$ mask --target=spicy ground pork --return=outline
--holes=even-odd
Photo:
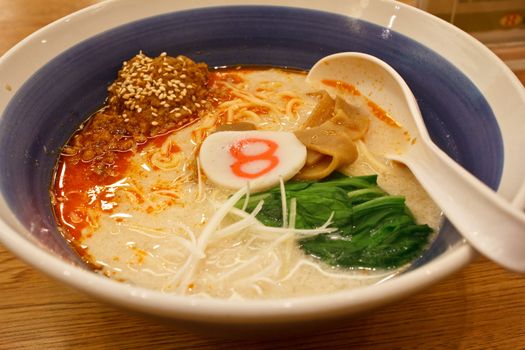
[[[111,172],[112,165],[115,161],[116,153],[131,150],[148,139],[189,124],[198,118],[208,106],[207,99],[208,66],[203,63],[196,63],[186,56],[170,57],[165,52],[152,59],[141,52],[128,61],[124,62],[115,81],[108,87],[108,97],[104,106],[87,121],[73,137],[64,149],[64,154],[73,157],[74,161],[92,162],[91,169],[99,174]]]

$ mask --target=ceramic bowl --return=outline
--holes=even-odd
[[[457,162],[510,201],[525,177],[525,165],[520,158],[520,151],[525,148],[525,95],[522,85],[504,64],[484,46],[456,28],[426,13],[393,1],[326,0],[321,2],[292,0],[284,1],[215,1],[125,0],[104,2],[63,18],[31,35],[13,48],[0,59],[0,169],[0,241],[22,259],[50,276],[106,302],[132,310],[199,327],[246,329],[291,328],[300,323],[310,323],[358,314],[400,299],[425,288],[467,265],[476,254],[449,224],[445,223],[436,240],[410,270],[398,277],[377,285],[328,295],[280,300],[236,302],[180,297],[115,282],[90,271],[82,266],[58,232],[52,215],[48,191],[59,150],[82,121],[103,102],[108,83],[113,80],[121,63],[141,50],[152,56],[165,51],[172,55],[184,54],[213,66],[245,64],[269,65],[306,69],[323,56],[342,51],[357,51],[375,55],[393,66],[403,77],[414,92],[433,140]]]

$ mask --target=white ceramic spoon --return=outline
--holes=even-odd
[[[410,89],[400,75],[390,66],[376,57],[356,52],[346,52],[325,57],[314,65],[306,78],[308,82],[324,88],[332,95],[336,91],[321,83],[325,79],[341,81],[353,85],[364,95],[391,113],[395,119],[407,129],[416,142],[410,145],[403,154],[387,155],[387,157],[401,162],[407,165],[421,184],[455,227],[472,246],[485,256],[506,268],[525,274],[525,213],[513,206],[460,166],[432,142],[427,131],[416,101]]]

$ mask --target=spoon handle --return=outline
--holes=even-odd
[[[525,273],[525,213],[513,206],[455,162],[446,154],[434,144],[430,142],[426,147],[418,147],[402,156],[393,156],[388,158],[397,160],[407,165],[438,206],[442,208],[446,217],[476,250],[506,268],[521,273]]]
[[[517,193],[512,202],[513,205],[519,209],[521,209],[525,211],[525,181],[524,181],[521,186]]]

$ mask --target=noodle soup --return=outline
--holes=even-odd
[[[93,130],[93,116],[66,146],[57,166],[56,179],[51,192],[59,228],[75,249],[92,268],[109,277],[127,283],[177,294],[230,299],[263,299],[322,294],[372,284],[393,276],[408,265],[390,268],[363,266],[346,267],[329,263],[305,250],[301,240],[316,235],[330,235],[336,230],[327,216],[325,225],[301,230],[294,227],[301,214],[301,202],[283,201],[282,225],[276,228],[260,223],[256,212],[269,203],[258,203],[258,209],[246,211],[247,194],[251,187],[238,190],[216,185],[201,167],[200,153],[203,142],[224,125],[252,125],[259,131],[294,132],[304,127],[322,98],[319,90],[305,83],[305,72],[273,68],[253,69],[238,67],[210,72],[205,83],[209,91],[206,96],[198,91],[198,84],[182,82],[180,77],[193,74],[198,81],[202,67],[196,67],[192,73],[179,73],[166,85],[165,94],[161,88],[141,100],[139,91],[146,90],[146,83],[136,90],[123,80],[110,86],[109,104],[123,98],[122,108],[127,112],[117,111],[119,123],[129,123],[133,117],[146,119],[147,127],[137,121],[137,129],[144,133],[133,137],[126,134],[103,152],[98,151],[113,141],[101,141],[92,132],[91,153],[80,147],[90,138],[81,134],[85,130]],[[339,85],[339,93],[349,105],[359,107],[369,121],[365,136],[355,141],[356,158],[351,164],[337,167],[342,174],[357,176],[376,174],[379,186],[391,195],[403,195],[416,221],[437,230],[441,212],[422,189],[406,167],[386,160],[382,155],[394,151],[402,152],[411,137],[387,113],[356,91],[350,92]],[[136,101],[148,100],[148,96],[167,97],[145,101],[154,107],[145,118],[143,105],[130,102],[132,93]],[[146,77],[160,70],[156,62],[141,54],[137,57],[154,68]],[[179,97],[178,105],[160,104],[158,100],[175,101]],[[112,107],[106,107],[97,113],[111,115]],[[173,123],[167,118],[179,113],[179,123]],[[171,123],[166,129],[158,129],[163,123]],[[277,188],[285,189],[282,178]],[[115,125],[111,116],[107,125]]]

